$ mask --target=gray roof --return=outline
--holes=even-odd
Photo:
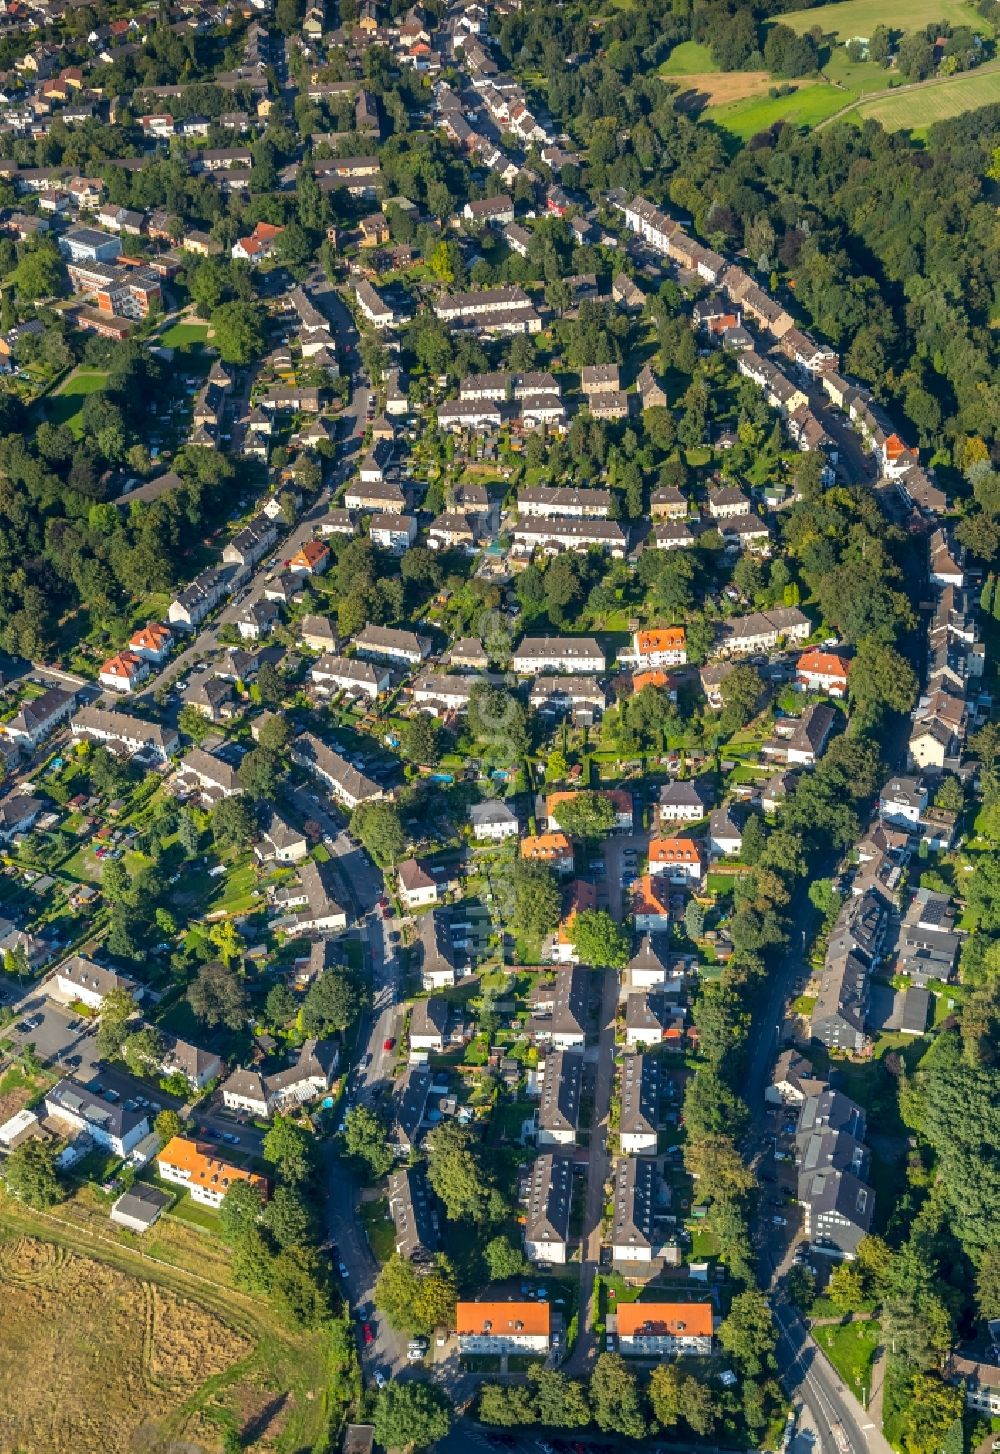
[[[525,1235],[527,1241],[567,1241],[569,1233],[570,1209],[572,1187],[572,1163],[566,1158],[546,1153],[535,1160],[529,1177]]]
[[[472,805],[469,810],[469,818],[474,827],[501,824],[518,824],[517,816],[507,804],[499,800],[491,800],[484,803]]]
[[[423,1169],[419,1167],[404,1167],[393,1173],[388,1182],[388,1201],[396,1232],[396,1246],[400,1255],[412,1261],[425,1261],[439,1249],[440,1243],[437,1224],[433,1209],[433,1199]]]
[[[420,918],[417,931],[417,938],[420,948],[420,966],[423,976],[442,971],[454,974],[455,966],[454,955],[444,916],[435,909]]]
[[[657,1133],[659,1127],[659,1106],[661,1090],[661,1061],[657,1056],[630,1053],[623,1056],[621,1078],[621,1102],[619,1130],[623,1134]]]
[[[543,1130],[576,1132],[579,1121],[583,1066],[582,1055],[578,1052],[556,1050],[546,1056],[544,1063],[544,1077],[541,1094],[538,1125]]]
[[[110,1136],[125,1139],[135,1130],[149,1127],[147,1110],[129,1098],[122,1098],[114,1091],[109,1099],[108,1090],[102,1083],[103,1073],[89,1087],[70,1077],[61,1080],[46,1093],[46,1105],[50,1113],[64,1112],[73,1117],[81,1119]]]
[[[443,995],[431,995],[427,999],[419,1000],[415,1003],[411,1014],[409,1031],[411,1038],[415,1035],[425,1036],[434,1035],[445,1035],[449,1020],[449,1002]]]
[[[399,1140],[406,1145],[415,1144],[423,1121],[433,1076],[429,1069],[416,1065],[409,1065],[396,1084],[392,1098],[392,1111]]]
[[[613,1247],[652,1248],[654,1240],[653,1229],[655,1194],[655,1163],[650,1159],[626,1156],[619,1159],[615,1171],[613,1202],[613,1221],[610,1239]]]

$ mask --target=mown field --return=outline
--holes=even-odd
[[[982,33],[990,33],[990,27],[968,0],[907,0],[903,5],[897,0],[836,0],[836,3],[789,12],[775,17],[800,33],[819,27],[826,36],[834,36],[842,42],[856,36],[867,38],[880,23],[891,29],[913,31],[945,19],[956,25],[967,25]]]
[[[5,1290],[0,1312],[0,1449],[30,1454],[75,1454],[93,1450],[108,1454],[171,1454],[180,1447],[193,1454],[220,1454],[225,1430],[241,1433],[244,1448],[259,1454],[302,1454],[325,1447],[332,1415],[331,1382],[336,1378],[333,1336],[327,1331],[300,1332],[283,1325],[265,1302],[232,1288],[228,1249],[217,1237],[168,1215],[143,1240],[109,1222],[106,1206],[85,1189],[49,1214],[35,1213],[0,1193],[0,1278]]]
[[[48,397],[45,402],[46,417],[56,424],[66,424],[78,437],[82,437],[83,429],[81,414],[86,398],[104,387],[108,376],[102,370],[75,370],[55,394]]]
[[[839,89],[823,82],[804,84],[789,95],[775,98],[764,95],[708,107],[703,113],[703,119],[714,122],[744,141],[780,121],[793,125],[811,127],[828,118],[843,107],[851,97]]]
[[[1000,68],[987,71],[979,70],[923,86],[913,91],[891,92],[860,102],[850,114],[852,119],[876,120],[888,131],[904,129],[922,131],[936,122],[946,120],[983,106],[1000,103]]]

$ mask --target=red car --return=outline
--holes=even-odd
[[[362,1330],[365,1346],[370,1346],[374,1339],[373,1331],[370,1323],[364,1322]]]
[[[395,1042],[395,1038],[390,1036],[385,1039],[383,1045],[383,1050],[388,1052],[394,1048]]]

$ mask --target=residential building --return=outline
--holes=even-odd
[[[202,1144],[181,1136],[175,1136],[165,1145],[156,1157],[159,1174],[166,1181],[185,1186],[194,1202],[218,1209],[230,1187],[239,1183],[247,1184],[257,1190],[263,1202],[267,1200],[271,1188],[267,1178],[234,1165],[218,1155],[217,1147],[206,1143]]]
[[[513,810],[505,803],[499,800],[494,800],[472,805],[469,810],[469,817],[474,839],[479,842],[502,842],[508,838],[518,836],[520,829],[519,820]]]
[[[839,698],[846,696],[849,664],[846,658],[834,652],[815,649],[802,653],[796,663],[796,684],[801,690],[818,691]]]
[[[536,1158],[528,1177],[524,1231],[525,1252],[531,1262],[564,1265],[568,1260],[568,1249],[573,1175],[571,1161],[552,1153],[543,1153]]]
[[[619,1263],[651,1263],[656,1253],[660,1239],[654,1226],[657,1171],[654,1162],[644,1157],[621,1156],[615,1165],[614,1178],[612,1226],[609,1235],[613,1261]]]
[[[449,1001],[442,995],[432,994],[426,999],[416,1001],[410,1014],[409,1041],[411,1058],[432,1052],[441,1054],[444,1050],[449,1020]]]
[[[591,726],[601,718],[607,705],[607,691],[594,677],[541,675],[536,677],[530,688],[529,701],[532,708],[544,717],[555,718],[569,717],[577,726]]]
[[[616,1328],[619,1348],[622,1354],[660,1361],[670,1357],[708,1357],[713,1352],[713,1312],[711,1302],[644,1302],[620,1302],[616,1315]]]
[[[76,704],[76,692],[52,686],[44,691],[41,695],[24,703],[19,712],[4,725],[5,734],[23,747],[33,750],[61,724],[70,717]]]
[[[420,636],[415,632],[376,626],[366,626],[355,638],[354,644],[357,655],[369,659],[387,661],[398,665],[415,666],[430,654],[432,644],[429,638]]]
[[[440,1247],[439,1228],[433,1205],[433,1196],[428,1186],[423,1168],[411,1166],[401,1168],[393,1172],[388,1181],[388,1202],[395,1229],[395,1250],[398,1255],[418,1265],[429,1264]]]
[[[471,1355],[548,1354],[551,1337],[551,1311],[548,1301],[498,1301],[457,1302],[455,1313],[455,1330],[462,1355]]]
[[[94,1010],[100,1010],[107,995],[114,990],[123,990],[135,994],[137,986],[133,979],[98,965],[78,953],[60,966],[55,977],[55,986],[60,996],[70,1002],[78,1002]]]
[[[160,1066],[161,1073],[168,1077],[177,1074],[184,1076],[193,1090],[201,1090],[211,1081],[219,1077],[223,1069],[223,1063],[218,1055],[168,1033],[159,1031],[163,1053],[163,1059]]]
[[[401,902],[408,911],[412,911],[439,903],[442,896],[442,887],[423,865],[413,858],[401,862],[397,870],[397,888]]]
[[[543,673],[564,672],[601,674],[606,670],[606,659],[603,649],[593,637],[546,636],[523,638],[513,655],[512,668],[517,675],[536,676]]]
[[[660,826],[680,822],[696,822],[707,815],[710,803],[709,791],[696,779],[674,779],[661,787],[656,812]]]
[[[383,789],[334,750],[307,731],[296,739],[291,750],[293,760],[322,781],[330,790],[336,799],[352,812],[359,803],[376,800],[385,796]]]
[[[390,1102],[391,1121],[388,1142],[398,1157],[408,1157],[418,1142],[426,1124],[425,1118],[433,1077],[432,1071],[421,1065],[409,1064],[396,1082]]]
[[[85,1085],[70,1076],[62,1079],[45,1094],[45,1108],[48,1115],[91,1137],[98,1145],[124,1159],[151,1130],[147,1110],[131,1097],[122,1099],[117,1090],[107,1086],[108,1075],[102,1073],[100,1084]]]
[[[667,627],[650,630],[640,630],[634,633],[631,658],[635,666],[641,670],[686,664],[686,633],[684,627]]]
[[[526,835],[520,842],[520,856],[526,860],[546,863],[562,874],[573,873],[574,859],[572,846],[566,834],[561,831],[533,835]]]
[[[309,667],[310,680],[323,692],[344,692],[353,697],[365,697],[372,701],[387,690],[392,682],[388,668],[382,665],[355,657],[348,657],[325,653]]]
[[[539,1111],[537,1140],[539,1147],[575,1145],[579,1122],[584,1060],[578,1050],[553,1049],[544,1059]]]
[[[655,1155],[658,1148],[662,1061],[659,1057],[640,1053],[633,1053],[622,1056],[621,1063],[619,1139],[622,1153],[628,1155]]]
[[[457,976],[454,950],[447,920],[443,914],[432,908],[430,913],[421,916],[417,922],[416,943],[417,956],[423,988],[428,991],[450,988],[455,984]]]
[[[531,1017],[528,1023],[528,1031],[534,1041],[563,1049],[577,1049],[585,1046],[587,1025],[589,1016],[589,972],[576,965],[571,965],[539,980],[532,989],[530,997]]]
[[[653,876],[666,874],[672,882],[680,884],[695,884],[701,880],[704,869],[700,845],[693,839],[685,837],[659,838],[653,837],[649,845],[649,872]]]
[[[256,1069],[237,1069],[228,1076],[221,1087],[224,1107],[267,1120],[276,1112],[283,1112],[309,1102],[328,1091],[338,1065],[339,1050],[334,1041],[305,1040],[289,1067],[268,1074]]]

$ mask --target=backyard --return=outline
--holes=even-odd
[[[54,425],[65,424],[79,438],[83,435],[82,412],[87,397],[105,387],[108,375],[105,371],[77,369],[71,374],[54,394],[47,397],[44,402],[45,415]]]

